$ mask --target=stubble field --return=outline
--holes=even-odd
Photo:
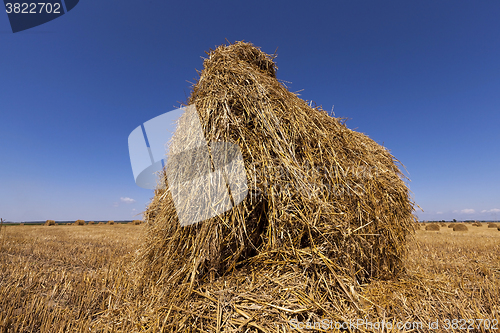
[[[146,288],[134,263],[142,238],[143,225],[118,225],[55,226],[4,226],[0,233],[0,332],[155,332],[170,331],[163,326],[165,317],[169,316],[171,310],[161,307],[161,289],[155,289],[154,282]],[[437,231],[417,230],[406,261],[407,275],[395,281],[373,281],[369,284],[360,286],[357,294],[364,308],[358,310],[363,316],[353,317],[346,331],[361,332],[500,332],[500,231],[485,224],[479,228],[467,224],[469,231],[459,232],[443,226]],[[277,327],[275,332],[298,332],[292,324],[287,327]],[[242,326],[241,332],[259,331]],[[381,327],[381,323],[392,323],[390,327]],[[304,330],[304,332],[336,330]],[[226,332],[222,326],[219,332]],[[187,322],[185,331],[189,331]]]

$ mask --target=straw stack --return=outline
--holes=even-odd
[[[319,107],[313,108],[276,79],[276,66],[271,57],[250,44],[240,42],[220,47],[210,53],[187,104],[196,106],[207,142],[229,142],[239,145],[244,159],[249,190],[246,199],[230,211],[205,221],[184,227],[180,226],[170,191],[158,188],[145,213],[148,237],[137,263],[142,264],[143,282],[161,285],[166,295],[164,309],[171,309],[165,323],[167,330],[181,331],[187,328],[220,327],[221,323],[235,329],[252,316],[252,325],[273,332],[276,325],[298,314],[313,321],[326,313],[338,318],[340,311],[337,305],[344,302],[359,304],[355,288],[373,277],[392,278],[404,272],[402,262],[407,252],[407,238],[414,230],[414,206],[397,160],[384,148],[363,134],[348,129],[342,120],[330,116]],[[188,147],[191,133],[175,133],[184,139]],[[224,304],[224,316],[221,311],[221,300],[234,300]],[[246,308],[237,308],[236,302],[246,302]]]
[[[45,224],[43,225],[48,226],[55,226],[56,224],[54,220],[46,220]]]
[[[458,224],[453,227],[453,231],[468,231],[468,229],[466,225],[464,224]]]
[[[440,229],[439,225],[435,224],[430,224],[426,226],[425,230],[430,231],[439,231]]]

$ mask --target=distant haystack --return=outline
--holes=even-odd
[[[115,223],[115,222],[111,220],[106,223],[109,225],[114,225]]]
[[[448,225],[448,228],[453,228],[455,224],[453,223],[452,223]]]
[[[430,231],[439,231],[440,229],[439,225],[435,224],[430,224],[426,226],[425,230]]]
[[[45,222],[45,226],[55,226],[56,224],[54,220],[48,220]]]
[[[131,223],[135,225],[139,225],[143,222],[140,220],[135,220]]]
[[[468,229],[466,225],[464,224],[458,224],[453,227],[453,231],[468,231]]]
[[[76,225],[82,226],[85,225],[85,221],[83,220],[76,220],[75,222],[75,226]]]
[[[489,223],[488,226],[488,228],[498,228],[499,226],[497,224],[493,223]]]
[[[482,227],[482,223],[474,223],[473,225],[477,227]]]
[[[93,225],[96,223],[94,221],[90,221],[89,220],[88,225]]]
[[[24,226],[25,224],[24,223],[20,223],[20,226]]]
[[[104,225],[104,222],[98,222],[98,225]]]
[[[66,223],[66,225],[72,225],[72,223],[68,223],[70,222]]]

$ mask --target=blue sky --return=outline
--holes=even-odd
[[[500,219],[500,93],[500,1],[365,1],[345,0],[306,2],[280,1],[100,1],[82,0],[71,12],[41,26],[13,34],[6,13],[0,15],[0,217],[12,221],[46,220],[115,220],[136,218],[145,208],[154,192],[135,186],[129,158],[127,140],[131,131],[145,121],[175,108],[186,101],[206,51],[228,41],[248,40],[268,54],[277,50],[278,78],[289,82],[288,87],[329,110],[335,105],[335,116],[348,117],[347,127],[364,133],[385,146],[406,166],[414,198],[424,211],[417,211],[418,219]]]

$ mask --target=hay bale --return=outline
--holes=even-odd
[[[466,225],[464,224],[457,224],[453,227],[453,231],[468,231],[468,229]]]
[[[18,225],[23,226],[25,225],[25,223],[21,223]]]
[[[498,225],[494,223],[488,223],[488,228],[498,228]]]
[[[109,225],[114,225],[115,223],[115,222],[111,220],[106,223]]]
[[[448,225],[448,228],[453,228],[455,224],[453,223],[452,223]]]
[[[48,226],[55,226],[56,224],[54,220],[46,220],[45,224],[43,225]]]
[[[72,225],[72,223],[68,223],[70,222],[66,223],[66,225]]]
[[[425,230],[430,231],[439,231],[440,229],[439,225],[435,224],[430,224],[426,226]]]
[[[93,225],[96,223],[94,221],[90,221],[89,220],[88,225]]]
[[[135,225],[139,225],[143,222],[140,220],[135,220],[131,223]]]
[[[104,225],[104,222],[98,222],[98,225]]]
[[[141,251],[143,280],[161,283],[169,304],[192,304],[192,313],[200,313],[200,320],[191,326],[202,327],[208,315],[213,318],[210,307],[196,308],[205,301],[195,301],[194,288],[213,295],[216,281],[225,279],[229,287],[237,294],[243,287],[231,276],[252,271],[256,285],[267,284],[266,276],[290,274],[297,277],[294,288],[314,288],[314,295],[324,295],[314,301],[335,313],[332,288],[352,300],[340,285],[332,285],[330,281],[343,281],[341,285],[355,287],[375,277],[394,278],[404,271],[403,261],[407,252],[407,238],[414,230],[414,206],[397,161],[388,150],[363,134],[348,129],[342,119],[334,118],[318,107],[314,108],[290,91],[276,79],[276,67],[271,57],[248,43],[239,42],[229,46],[222,46],[211,52],[188,101],[188,105],[195,105],[207,142],[228,142],[238,145],[243,155],[248,183],[248,195],[240,204],[225,213],[202,222],[182,227],[179,222],[170,190],[158,188],[145,213],[148,238]],[[187,147],[193,146],[192,133],[176,132],[175,137]],[[278,319],[291,314],[273,308],[274,312],[262,320]],[[191,321],[190,315],[181,313],[167,322],[173,327],[184,318]],[[299,306],[296,296],[291,293],[276,302],[291,302]],[[253,291],[254,298],[267,297],[265,288]]]
[[[478,222],[478,223],[475,224],[476,227],[482,227],[483,225],[483,224]]]
[[[83,220],[76,220],[75,222],[75,226],[76,225],[82,226],[85,225],[85,221]]]

